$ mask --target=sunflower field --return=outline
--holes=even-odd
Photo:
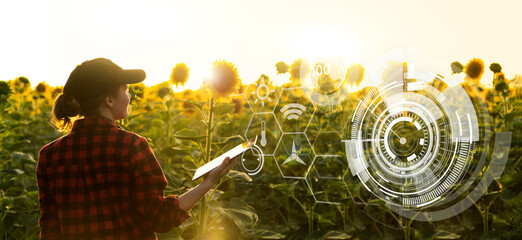
[[[397,217],[379,199],[371,199],[360,183],[345,183],[350,193],[327,188],[322,189],[326,195],[329,191],[340,199],[340,204],[324,204],[316,201],[305,181],[282,177],[273,158],[266,156],[262,177],[252,178],[238,166],[222,179],[190,212],[192,217],[180,226],[167,233],[157,234],[158,239],[522,239],[522,90],[503,75],[501,64],[493,63],[487,69],[481,59],[473,59],[466,65],[455,62],[448,66],[456,74],[465,74],[470,77],[463,85],[469,94],[481,95],[486,101],[495,132],[512,132],[512,140],[508,160],[502,176],[491,184],[484,195],[472,206],[460,214],[442,221],[419,222]],[[175,92],[174,88],[185,85],[191,69],[184,63],[175,64],[169,81],[148,87],[142,84],[130,85],[131,103],[128,117],[117,122],[123,129],[134,132],[148,139],[169,183],[163,194],[181,195],[198,184],[201,180],[191,181],[197,168],[247,139],[246,133],[254,113],[245,92],[250,91],[239,77],[239,70],[229,61],[215,61],[213,65],[215,81],[204,83],[200,89]],[[43,82],[33,86],[27,77],[20,77],[0,82],[0,239],[38,239],[39,231],[38,220],[40,216],[36,178],[36,168],[39,150],[46,144],[66,134],[57,130],[50,121],[54,99],[62,92],[62,87],[53,87]],[[320,137],[330,139],[338,136],[318,136],[316,129],[332,124],[343,125],[354,111],[356,98],[369,89],[363,88],[330,110],[330,114],[317,111],[307,133],[312,141]],[[289,75],[289,82],[276,87],[280,92],[282,88],[298,86],[301,72],[297,68],[303,60],[299,59],[289,65],[281,61],[274,65],[274,73]],[[493,88],[485,88],[475,81],[487,70],[494,72]],[[357,85],[364,80],[361,76],[349,84]],[[345,157],[345,149],[332,150]],[[267,75],[260,75],[258,82],[267,80]],[[371,200],[371,205],[359,204]],[[338,165],[326,166],[334,170]],[[397,227],[384,226],[383,222]],[[277,133],[267,131],[268,135]]]

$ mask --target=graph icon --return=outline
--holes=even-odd
[[[300,104],[296,103],[292,103],[286,105],[280,109],[286,119],[290,120],[294,119],[298,119],[306,109],[306,107]]]

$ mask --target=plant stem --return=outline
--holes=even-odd
[[[313,212],[314,208],[313,204],[310,204],[310,212],[308,214],[308,221],[309,231],[309,235],[311,235],[313,231]]]
[[[205,158],[204,160],[205,162],[209,162],[211,158],[211,148],[212,140],[213,108],[213,101],[212,97],[210,97],[209,102],[209,115],[207,123],[207,133]],[[201,237],[205,233],[206,229],[206,215],[207,209],[206,202],[207,204],[207,199],[206,195],[200,200],[199,217],[200,221],[199,222],[198,236]]]
[[[167,104],[167,108],[166,112],[167,116],[166,115],[167,127],[167,146],[171,147],[170,146],[170,108],[169,104]]]
[[[489,213],[489,209],[488,205],[489,205],[487,200],[488,198],[486,197],[488,193],[488,187],[487,185],[483,187],[485,187],[484,200],[484,208],[483,221],[484,233],[484,237],[488,232],[489,225],[488,227],[489,222],[488,215],[489,217],[488,211]]]
[[[314,203],[310,203],[310,208],[308,213],[307,214],[308,218],[309,234],[310,236],[313,232],[313,223],[314,211],[316,203],[315,201]]]
[[[504,104],[504,126],[505,130],[503,131],[508,131],[509,127],[508,123],[507,114],[508,109],[507,108],[507,102],[506,97],[503,96]]]
[[[405,239],[408,240],[410,239],[411,233],[411,221],[409,221],[406,219],[405,218],[406,223],[405,232]]]

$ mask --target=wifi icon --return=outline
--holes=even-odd
[[[285,118],[290,120],[293,119],[298,119],[306,109],[306,107],[300,104],[296,103],[290,103],[292,104],[288,104],[281,108],[280,110],[283,114]]]

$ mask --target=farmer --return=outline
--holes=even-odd
[[[120,128],[114,121],[128,117],[127,107],[130,101],[127,84],[139,83],[145,79],[145,71],[136,69],[123,69],[108,59],[99,58],[83,62],[73,70],[68,79],[62,94],[55,101],[53,111],[53,123],[63,130],[71,130],[68,134],[46,145],[41,149],[37,169],[37,180],[39,191],[41,239],[156,239],[155,232],[166,232],[181,224],[189,217],[187,213],[223,175],[229,171],[237,159],[228,158],[217,168],[209,173],[200,185],[180,196],[163,196],[163,191],[168,184],[160,166],[145,138]]]

